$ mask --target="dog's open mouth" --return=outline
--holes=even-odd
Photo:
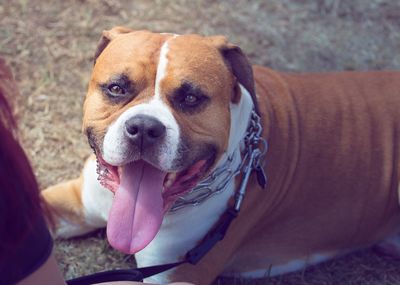
[[[119,167],[113,166],[104,161],[100,155],[97,155],[99,180],[101,184],[115,194],[107,225],[107,236],[110,243],[113,247],[123,252],[131,254],[141,250],[155,237],[161,225],[164,215],[172,205],[176,198],[191,190],[199,181],[212,163],[212,159],[201,159],[196,162],[183,171],[177,172],[165,172],[143,160],[134,161]]]

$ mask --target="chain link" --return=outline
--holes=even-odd
[[[259,166],[262,159],[267,150],[267,144],[264,138],[261,137],[262,131],[261,120],[258,114],[253,110],[251,115],[251,119],[244,138],[245,151],[239,165],[236,169],[233,169],[235,162],[235,155],[238,150],[240,153],[240,147],[228,157],[226,162],[215,170],[204,180],[183,196],[179,197],[169,211],[174,212],[187,206],[195,206],[200,204],[212,196],[221,193],[226,189],[229,182],[237,175],[242,172],[246,175],[237,194],[235,208],[239,208],[244,196],[245,188],[247,185],[247,180],[252,170]],[[217,185],[213,185],[217,178],[221,180]]]

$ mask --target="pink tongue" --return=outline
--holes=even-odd
[[[161,225],[163,218],[163,204],[162,191],[163,183],[166,173],[141,160],[129,164],[123,167],[121,175],[120,185],[115,194],[107,225],[107,235],[109,243],[116,249],[125,253],[132,254],[141,250],[151,242],[157,233]]]

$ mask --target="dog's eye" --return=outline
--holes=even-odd
[[[180,105],[182,109],[192,109],[196,108],[201,105],[203,105],[201,104],[209,98],[205,96],[200,94],[194,94],[190,93],[184,95],[180,102]]]
[[[180,87],[175,90],[169,98],[170,102],[172,103],[173,107],[182,112],[188,113],[190,114],[199,112],[203,110],[206,106],[210,99],[200,88],[188,82],[184,82]]]
[[[124,88],[123,88],[117,84],[110,84],[112,85],[108,86],[108,90],[110,95],[113,96],[117,97],[125,94],[125,92]]]
[[[194,95],[190,94],[189,94],[185,96],[184,100],[184,104],[188,106],[193,106],[197,105],[200,101],[199,98]]]
[[[100,82],[98,86],[102,93],[109,102],[115,104],[120,104],[125,103],[134,98],[138,93],[135,87],[134,81],[124,74],[119,74],[109,79],[107,82],[101,83]]]

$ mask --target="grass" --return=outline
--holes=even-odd
[[[18,100],[18,112],[24,146],[29,155],[42,188],[78,175],[86,157],[91,153],[80,130],[82,104],[90,74],[95,47],[102,30],[119,24],[139,29],[145,28],[157,31],[171,31],[180,33],[223,34],[242,47],[254,63],[288,71],[366,70],[373,69],[400,69],[400,2],[388,0],[359,0],[345,1],[335,0],[301,1],[292,0],[246,1],[191,1],[187,0],[169,1],[165,0],[149,1],[78,0],[62,1],[19,0],[11,1],[0,0],[0,53],[11,65],[22,93]],[[365,249],[299,272],[262,280],[218,279],[217,284],[400,284],[400,270],[398,261],[380,255],[369,249]],[[134,257],[118,253],[110,248],[104,237],[104,230],[85,237],[56,242],[56,255],[65,276],[69,278],[101,270],[134,266]]]

